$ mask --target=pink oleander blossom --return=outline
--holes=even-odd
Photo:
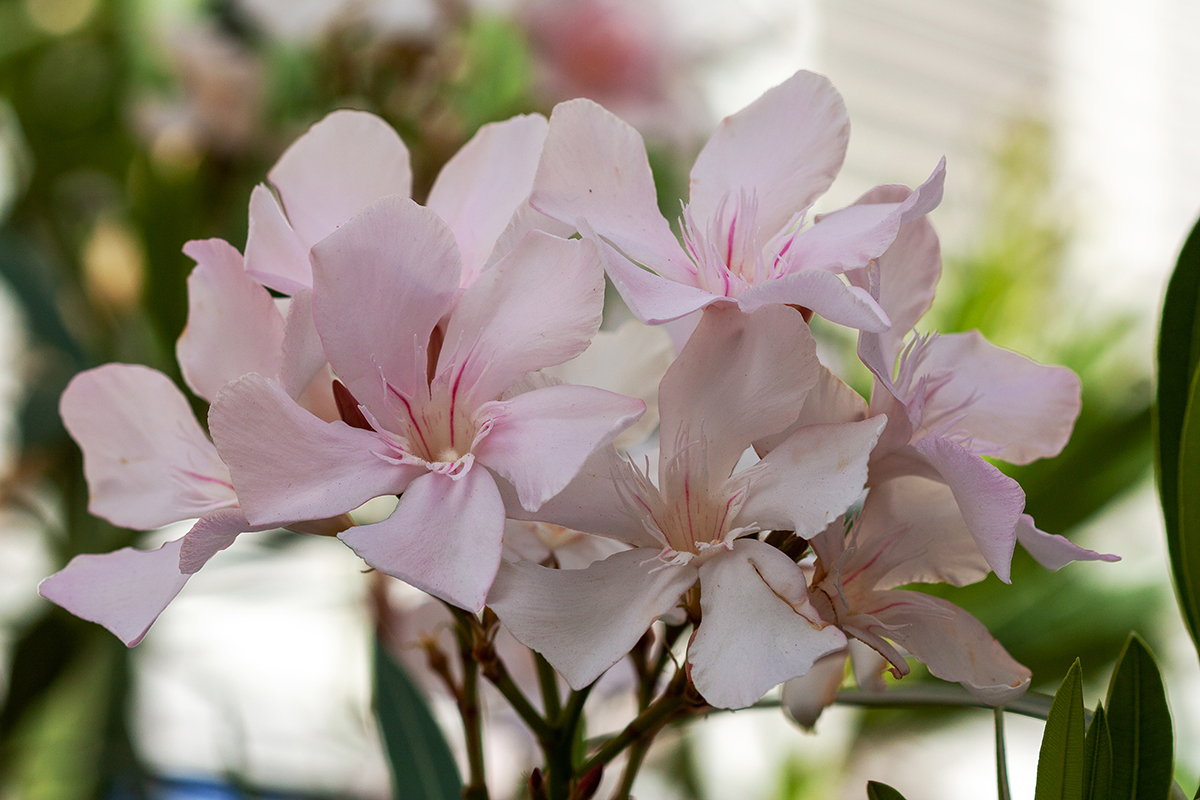
[[[672,611],[698,582],[701,620],[687,653],[692,677],[701,694],[713,705],[732,708],[750,705],[772,686],[804,672],[824,653],[844,647],[844,635],[820,618],[808,601],[803,570],[782,552],[753,537],[761,530],[792,530],[802,536],[813,536],[859,497],[865,480],[867,458],[885,421],[879,419],[841,425],[816,425],[797,431],[758,464],[735,473],[735,466],[752,441],[787,426],[797,413],[819,370],[814,342],[799,312],[774,306],[749,315],[734,309],[708,309],[684,350],[663,379],[659,392],[662,449],[657,484],[630,462],[609,455],[593,457],[568,488],[530,517],[621,540],[633,547],[582,569],[551,569],[528,562],[504,563],[487,601],[518,640],[543,654],[575,689],[588,685],[629,651],[654,620]]]
[[[271,378],[253,373],[223,387],[208,417],[218,450],[228,466],[249,521],[265,525],[298,516],[326,517],[345,512],[376,496],[403,493],[395,511],[386,521],[346,530],[340,537],[372,566],[466,609],[481,609],[499,562],[506,513],[492,472],[514,485],[524,508],[535,510],[569,483],[587,457],[642,415],[644,403],[592,387],[550,386],[509,396],[508,392],[532,371],[566,361],[583,351],[600,324],[604,279],[592,244],[532,231],[463,291],[462,268],[453,232],[435,213],[399,196],[378,201],[313,247],[312,316],[330,366],[357,403],[356,426],[321,420],[300,407]]]
[[[885,331],[892,322],[868,291],[843,281],[839,274],[863,268],[886,251],[902,225],[922,217],[941,202],[944,161],[921,188],[894,202],[855,205],[826,215],[804,226],[813,202],[829,188],[844,159],[850,129],[841,97],[826,78],[803,70],[722,122],[699,155],[691,171],[690,198],[682,213],[682,247],[658,208],[654,183],[641,137],[636,131],[592,101],[579,99],[560,104],[554,110],[530,201],[536,209],[598,238],[608,274],[635,315],[647,323],[668,322],[715,303],[736,305],[746,312],[774,303],[798,305],[838,323],[865,330]]]

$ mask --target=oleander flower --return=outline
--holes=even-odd
[[[687,656],[697,690],[713,705],[730,708],[751,705],[770,687],[806,671],[818,657],[844,646],[844,636],[812,609],[802,568],[780,551],[752,536],[763,529],[791,530],[804,537],[815,535],[859,497],[865,481],[867,459],[885,420],[801,428],[754,467],[733,471],[751,442],[790,424],[817,375],[815,344],[799,312],[778,305],[747,315],[733,308],[708,309],[659,389],[661,453],[657,486],[640,469],[613,454],[594,457],[564,491],[529,517],[621,540],[633,547],[580,570],[551,569],[528,562],[503,564],[487,602],[518,640],[544,655],[574,689],[588,685],[629,651],[654,620],[673,610],[686,593],[701,617]],[[699,583],[698,607],[692,590]]]
[[[902,224],[922,217],[940,203],[944,170],[942,161],[925,184],[898,202],[859,204],[822,216],[806,228],[804,223],[814,201],[829,188],[844,159],[850,129],[842,99],[826,78],[803,70],[721,123],[698,157],[691,171],[689,203],[683,209],[681,246],[660,211],[642,137],[635,130],[593,102],[581,99],[559,104],[554,110],[530,201],[536,209],[598,239],[608,274],[635,315],[644,322],[656,324],[676,319],[713,304],[735,304],[746,313],[775,302],[803,307],[837,323],[865,330],[884,331],[891,325],[887,315],[867,290],[843,281],[839,274],[864,267],[887,250]]]
[[[345,513],[377,495],[403,494],[388,520],[347,530],[340,537],[372,566],[465,609],[481,609],[499,562],[506,514],[492,471],[515,486],[522,506],[533,511],[564,488],[591,453],[641,417],[644,403],[592,387],[556,385],[510,394],[529,372],[563,362],[582,352],[600,325],[604,281],[593,244],[531,231],[469,286],[461,290],[462,268],[453,232],[437,214],[400,196],[377,201],[313,247],[312,316],[330,366],[345,389],[344,421],[326,422],[299,407],[277,382],[255,372],[224,386],[210,410],[209,422],[218,451],[228,465],[248,520],[256,524]]]

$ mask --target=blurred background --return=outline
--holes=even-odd
[[[137,535],[88,516],[78,450],[58,422],[57,398],[74,372],[110,361],[146,363],[179,378],[172,351],[186,316],[184,241],[216,235],[243,246],[249,193],[289,142],[333,108],[368,108],[395,125],[413,154],[415,199],[422,200],[439,168],[481,124],[589,96],[635,125],[646,137],[665,213],[676,218],[691,161],[716,122],[802,67],[826,73],[845,96],[853,128],[846,166],[819,211],[843,206],[876,183],[920,184],[943,154],[948,160],[945,202],[932,216],[942,238],[946,270],[925,330],[981,329],[993,342],[1078,371],[1084,380],[1084,413],[1063,456],[1015,470],[1041,528],[1125,559],[1117,564],[1076,564],[1052,574],[1018,558],[1011,587],[994,580],[944,594],[977,615],[1034,675],[1034,687],[1053,690],[1075,656],[1082,659],[1092,705],[1129,630],[1140,630],[1164,663],[1177,730],[1180,783],[1192,787],[1200,770],[1200,667],[1174,607],[1151,468],[1150,415],[1154,331],[1166,277],[1200,207],[1200,6],[1176,0],[589,0],[0,0],[0,692],[0,798],[388,797],[388,775],[370,713],[371,577],[338,541],[281,534],[245,537],[193,579],[136,650],[37,598],[36,583],[76,554],[177,537],[179,530]],[[913,798],[980,796],[994,786],[991,718],[986,712],[870,712],[834,708],[805,734],[772,709],[722,715],[661,741],[635,789],[638,798],[755,799],[861,798],[867,778],[887,782]],[[495,711],[488,735],[495,797],[515,796],[532,750]],[[1009,716],[1010,769],[1015,797],[1031,797],[1041,724]],[[852,367],[851,335],[817,322],[830,356]],[[430,699],[452,738],[459,736],[453,708],[429,681]],[[623,723],[600,708],[588,712],[596,734]],[[392,604],[416,614],[419,601],[399,590]]]

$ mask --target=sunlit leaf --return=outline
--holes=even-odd
[[[1055,697],[1046,723],[1039,755],[1035,800],[1082,800],[1083,794],[1085,751],[1084,711],[1082,693],[1081,668],[1078,659],[1068,671]]]
[[[403,668],[390,657],[383,646],[376,642],[374,658],[376,709],[386,747],[386,753],[390,763],[396,800],[460,800],[462,784],[456,764],[442,732],[432,715],[422,695]]]
[[[1163,310],[1158,347],[1158,391],[1155,418],[1157,469],[1172,570],[1182,615],[1194,641],[1200,648],[1200,609],[1197,589],[1200,584],[1200,547],[1188,538],[1200,535],[1199,520],[1193,520],[1191,528],[1186,528],[1180,516],[1189,513],[1196,516],[1195,502],[1180,491],[1184,477],[1181,464],[1185,451],[1191,451],[1189,473],[1200,467],[1200,423],[1186,424],[1194,392],[1193,379],[1200,354],[1200,328],[1197,324],[1197,307],[1200,300],[1200,226],[1199,222],[1186,241],[1168,286]],[[1189,448],[1184,440],[1189,427],[1194,441]]]
[[[1108,724],[1112,742],[1113,760],[1111,798],[1150,800],[1167,797],[1172,781],[1173,736],[1171,719],[1161,675],[1152,655],[1138,636],[1132,635],[1122,653],[1110,683],[1107,702]]]

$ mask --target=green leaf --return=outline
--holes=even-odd
[[[1200,423],[1185,424],[1193,409],[1194,377],[1200,354],[1200,328],[1197,324],[1197,313],[1200,302],[1200,225],[1198,221],[1183,247],[1168,286],[1163,310],[1158,347],[1158,386],[1154,420],[1157,473],[1173,576],[1182,615],[1196,645],[1200,649],[1200,550],[1189,538],[1200,535],[1196,518],[1195,500],[1189,500],[1181,490],[1184,469],[1181,465],[1185,450],[1189,450],[1190,472],[1196,469],[1198,440],[1187,447],[1184,438],[1188,432],[1195,441],[1200,433]],[[1193,518],[1190,527],[1182,525],[1181,514],[1189,514]]]
[[[455,761],[443,735],[420,692],[400,665],[391,658],[382,644],[376,641],[374,658],[376,712],[379,720],[393,777],[394,797],[398,800],[461,800],[462,784]]]
[[[1085,739],[1084,794],[1085,800],[1109,800],[1111,791],[1113,760],[1112,743],[1105,713],[1102,704],[1097,704],[1096,710],[1088,727]]]
[[[1038,762],[1035,800],[1082,800],[1083,794],[1085,751],[1084,713],[1080,662],[1076,660],[1069,670],[1054,698],[1045,727]]]
[[[867,786],[867,794],[868,800],[905,800],[903,796],[895,789],[883,783],[872,781],[868,781]]]
[[[1113,760],[1111,798],[1118,799],[1160,800],[1167,797],[1172,784],[1173,732],[1164,685],[1154,658],[1140,638],[1135,633],[1129,639],[1121,655],[1110,683],[1107,701],[1107,720],[1112,742]]]

